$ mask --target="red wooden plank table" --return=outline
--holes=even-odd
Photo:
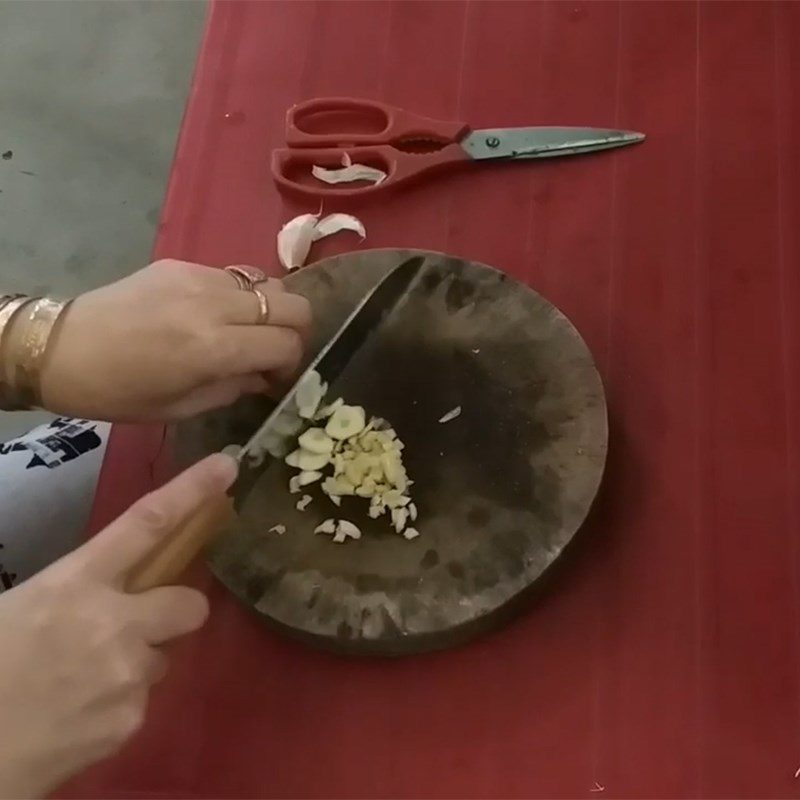
[[[178,648],[173,676],[156,692],[148,725],[130,749],[72,784],[71,795],[106,797],[598,797],[660,797],[792,797],[800,792],[794,773],[800,765],[800,385],[800,3],[516,2],[229,2],[212,5],[159,230],[157,255],[218,264],[249,263],[275,268],[275,234],[280,224],[302,209],[279,198],[269,178],[269,150],[281,144],[285,107],[311,96],[346,95],[381,99],[435,117],[464,119],[476,127],[533,124],[613,125],[647,132],[647,144],[599,156],[465,171],[362,209],[371,245],[433,248],[493,264],[535,287],[568,314],[589,342],[606,382],[612,420],[612,448],[604,496],[556,584],[532,610],[509,628],[460,650],[388,663],[334,659],[269,634],[206,576],[215,612],[206,630]],[[94,516],[97,528],[157,480],[161,430],[117,428],[110,446]],[[318,256],[354,245],[343,235],[323,243]]]

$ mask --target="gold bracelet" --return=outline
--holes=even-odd
[[[26,410],[29,406],[14,388],[11,377],[11,371],[6,352],[6,336],[12,320],[20,310],[35,299],[26,296],[17,294],[18,295],[4,295],[0,301],[0,410]]]
[[[20,319],[21,329],[21,336],[7,356],[13,372],[12,386],[21,401],[31,407],[41,406],[41,373],[48,343],[56,323],[69,302],[40,297],[23,310],[24,321]]]
[[[4,308],[11,302],[20,298],[25,297],[25,295],[18,293],[10,294],[0,295],[0,312]],[[0,325],[0,337],[2,334],[2,328]]]

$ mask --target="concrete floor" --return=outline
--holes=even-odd
[[[0,155],[0,230],[0,292],[18,291],[72,295],[120,277],[147,263],[166,179],[189,84],[205,8],[200,0],[167,0],[144,2],[137,0],[0,0]],[[42,414],[0,414],[0,442],[42,421]]]

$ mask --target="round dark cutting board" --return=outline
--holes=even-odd
[[[282,464],[271,465],[240,504],[237,527],[221,538],[209,558],[213,572],[239,598],[273,626],[325,648],[351,653],[400,654],[440,648],[458,643],[504,619],[503,610],[536,581],[561,552],[583,522],[597,492],[604,469],[608,434],[603,388],[588,348],[570,322],[541,296],[490,267],[434,253],[420,253],[426,257],[421,280],[331,388],[327,399],[339,397],[391,422],[406,446],[404,460],[413,483],[411,492],[419,510],[419,538],[409,542],[392,531],[387,518],[369,520],[366,500],[346,497],[339,510],[315,486],[308,489],[315,500],[301,513],[287,487],[291,471]],[[386,249],[336,256],[288,276],[287,287],[308,297],[314,306],[316,329],[309,356],[318,351],[372,284],[413,252]],[[270,409],[266,402],[251,400],[179,427],[179,453],[187,460],[246,438]],[[313,531],[323,518],[348,518],[362,528],[362,539],[339,545]],[[441,425],[438,420],[457,405],[463,410],[456,419]],[[266,532],[276,523],[287,526],[285,535]]]

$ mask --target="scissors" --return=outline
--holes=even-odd
[[[580,154],[620,147],[644,141],[645,134],[632,131],[586,127],[526,127],[473,130],[465,123],[427,118],[381,102],[344,98],[315,98],[288,109],[286,120],[286,148],[273,150],[272,175],[281,192],[306,198],[355,199],[389,192],[440,172],[446,172],[474,162],[523,160]],[[378,183],[327,184],[312,176],[312,166],[339,170],[348,157],[353,163],[379,168],[387,177]]]

